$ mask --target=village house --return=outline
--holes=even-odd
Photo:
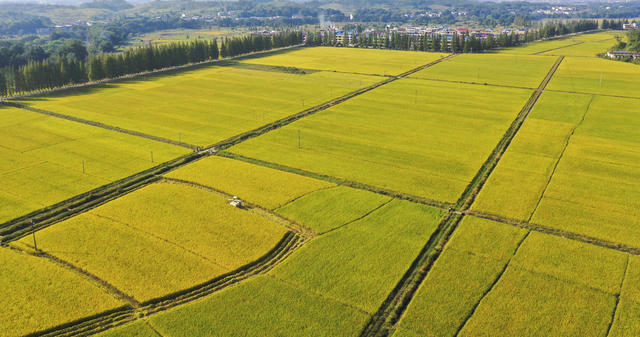
[[[625,30],[629,30],[640,29],[640,23],[634,22],[633,23],[627,24],[623,24],[623,29]]]
[[[627,58],[640,59],[640,52],[617,51],[611,51],[606,54],[607,57],[614,59]]]

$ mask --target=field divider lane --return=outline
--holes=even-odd
[[[395,326],[400,319],[406,308],[418,289],[431,267],[442,251],[446,243],[461,220],[464,215],[454,212],[448,212],[429,239],[409,268],[395,287],[385,300],[378,310],[370,319],[360,334],[361,337],[368,336],[387,336],[391,335]]]
[[[566,93],[582,95],[586,95],[599,96],[617,98],[629,99],[640,100],[640,97],[629,96],[617,95],[598,93],[589,92],[573,91],[566,90],[550,89],[545,89],[548,91],[553,92]]]
[[[576,43],[575,43],[563,46],[550,49],[541,51],[540,52],[536,52],[530,55],[540,55],[548,52],[566,48],[578,45],[585,43],[586,42],[578,42]]]
[[[545,77],[526,103],[505,133],[480,169],[462,194],[457,203],[455,209],[461,211],[468,210],[474,202],[477,195],[480,191],[504,154],[524,122],[532,110],[537,101],[548,84],[565,57],[560,55]]]
[[[144,133],[137,131],[125,129],[116,126],[108,125],[103,123],[54,112],[35,108],[12,102],[3,102],[3,104],[9,106],[49,116],[83,124],[129,135],[143,138],[189,149],[195,151],[201,150],[198,146],[157,136]]]

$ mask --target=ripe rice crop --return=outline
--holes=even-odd
[[[334,184],[298,175],[222,157],[208,157],[169,173],[167,177],[191,181],[220,190],[229,194],[236,195],[242,199],[269,209],[274,209],[283,205],[293,199],[317,190],[334,186]]]
[[[556,60],[554,57],[498,54],[462,54],[415,73],[411,77],[415,78],[434,79],[439,80],[472,82],[482,84],[491,84],[535,88],[540,84]]]
[[[329,47],[314,47],[312,48],[304,48],[259,58],[252,58],[242,62],[246,63],[279,66],[295,67],[305,69],[310,69],[330,71],[350,72],[380,75],[397,75],[410,70],[429,63],[446,56],[444,53],[437,53],[402,51],[378,49],[339,48]]]
[[[109,83],[55,94],[22,99],[21,103],[32,107],[77,117],[194,145],[207,146],[309,108],[313,106],[380,81],[377,77],[340,73],[318,72],[302,75],[283,72],[249,70],[231,66],[208,66],[196,69]]]
[[[2,320],[0,331],[0,336],[5,337],[24,335],[118,307],[124,305],[95,284],[73,272],[52,263],[43,258],[15,252],[6,248],[0,248],[0,290],[0,316]]]
[[[602,239],[640,247],[640,209],[636,206],[640,200],[640,137],[636,130],[640,125],[640,117],[637,113],[637,100],[606,97],[595,97],[583,123],[576,129],[540,204],[532,218],[533,222]]]
[[[558,279],[596,289],[612,294],[619,294],[622,281],[625,271],[627,260],[627,254],[613,250],[536,232],[532,232],[524,242],[511,262],[510,266],[519,267],[536,273],[548,275]]]
[[[259,216],[227,205],[226,200],[209,192],[185,186],[165,184],[151,185],[76,217],[37,232],[38,248],[69,262],[98,276],[139,301],[145,301],[193,286],[233,270],[258,258],[275,246],[287,229]],[[24,245],[31,245],[30,236],[19,241]]]
[[[563,61],[558,70],[548,85],[548,89],[565,91],[635,97],[640,99],[640,67],[634,64],[598,58],[568,57]]]
[[[222,337],[257,336],[271,335],[296,337],[317,336],[357,336],[369,316],[344,304],[328,300],[321,295],[300,288],[267,276],[259,276],[253,279],[191,304],[151,317],[151,323],[163,336]]]
[[[399,324],[399,331],[393,336],[413,336],[403,330],[415,331],[417,336],[455,336],[457,330],[476,304],[498,276],[527,231],[505,225],[471,217],[466,217],[455,232],[444,251],[435,263],[407,309]]]
[[[366,93],[343,103],[231,148],[232,152],[246,156],[401,192],[443,201],[455,202],[491,152],[531,94],[529,90],[447,83],[410,79],[403,79]],[[298,147],[298,134],[301,140]]]
[[[528,220],[535,208],[546,186],[555,165],[560,156],[571,133],[583,116],[591,100],[591,96],[551,92],[545,92],[541,97],[483,188],[471,209],[489,212],[523,220]]]
[[[0,223],[66,199],[154,166],[189,152],[185,149],[170,145],[43,115],[20,109],[0,107],[0,187]]]
[[[403,201],[395,200],[362,219],[315,239],[270,272],[277,277],[324,296],[356,307],[369,313],[375,312],[388,294],[398,282],[436,228],[442,215],[441,211],[425,206]]]
[[[302,197],[278,209],[278,213],[320,233],[326,232],[343,225],[360,217],[391,200],[391,198],[365,191],[339,186],[338,187],[316,191]]]
[[[157,333],[152,329],[147,321],[139,320],[134,323],[129,324],[121,327],[114,328],[105,332],[95,335],[98,337],[158,337]]]
[[[461,331],[460,336],[472,336],[476,337],[491,336],[578,336],[593,337],[606,335],[607,328],[616,300],[614,296],[600,291],[563,281],[547,275],[535,273],[523,269],[509,267],[490,293],[482,301],[474,314]]]
[[[629,262],[625,279],[622,287],[622,291],[620,295],[620,302],[617,309],[610,336],[622,337],[623,336],[634,336],[640,334],[640,321],[637,319],[640,314],[640,257],[636,256],[629,256]]]

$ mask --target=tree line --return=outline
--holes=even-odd
[[[176,42],[159,45],[149,45],[128,50],[121,53],[105,53],[89,55],[86,61],[80,61],[74,58],[61,57],[39,61],[31,61],[25,65],[17,67],[7,67],[0,69],[0,97],[11,96],[35,91],[46,90],[81,83],[119,77],[131,74],[150,71],[223,58],[299,44],[303,42],[304,37],[302,33],[293,31],[271,35],[259,35],[242,37],[224,38],[220,43],[216,40],[199,40],[187,42]]]
[[[518,34],[513,30],[508,33],[504,32],[496,36],[489,34],[485,37],[477,37],[468,33],[460,33],[456,32],[446,35],[434,34],[430,36],[424,35],[411,35],[400,32],[387,31],[382,33],[357,34],[351,41],[352,46],[364,48],[377,48],[401,50],[465,53],[472,52],[478,52],[499,47],[511,47],[524,43],[552,37],[598,29],[599,25],[598,20],[578,20],[567,22],[549,22],[538,29],[527,31],[523,34]],[[318,46],[339,46],[339,40],[335,32],[309,32],[307,39],[307,45]],[[622,21],[609,20],[606,24],[622,25]],[[349,40],[346,35],[343,40]]]

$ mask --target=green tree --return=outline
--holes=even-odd
[[[3,97],[8,96],[7,91],[7,87],[6,78],[3,72],[0,72],[0,97]]]

